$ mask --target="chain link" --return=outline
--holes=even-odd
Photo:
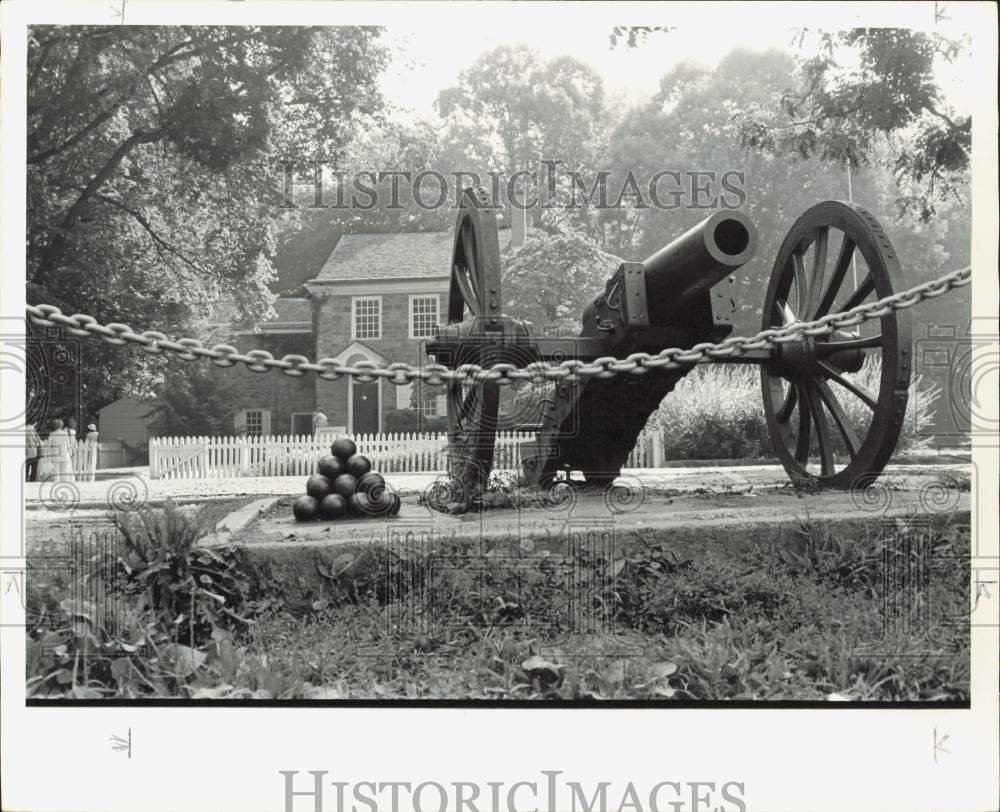
[[[799,340],[804,336],[821,336],[879,318],[966,285],[971,282],[971,265],[904,291],[808,322],[795,321],[782,327],[765,329],[750,337],[732,336],[718,343],[700,343],[689,349],[667,348],[655,354],[636,352],[623,359],[602,356],[589,363],[571,358],[560,363],[534,362],[521,369],[509,363],[499,363],[487,368],[472,364],[463,364],[453,370],[439,364],[429,364],[417,367],[405,363],[379,364],[365,360],[354,366],[343,365],[332,358],[323,358],[314,363],[300,355],[286,355],[279,360],[266,350],[252,350],[244,354],[230,345],[222,344],[206,347],[198,339],[184,338],[174,341],[157,331],[136,332],[123,323],[99,324],[93,317],[81,314],[66,316],[54,305],[27,305],[26,311],[33,324],[45,327],[63,327],[71,336],[96,337],[114,346],[134,345],[151,354],[168,354],[187,361],[206,359],[223,368],[241,364],[261,374],[277,368],[292,378],[311,373],[327,380],[337,380],[346,376],[368,383],[381,379],[398,386],[420,381],[435,388],[455,381],[472,384],[491,380],[503,385],[522,380],[543,380],[573,383],[592,377],[607,379],[621,374],[642,375],[652,370],[685,368],[695,364],[737,357],[744,353]]]

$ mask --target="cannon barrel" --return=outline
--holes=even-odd
[[[737,211],[726,210],[717,212],[704,220],[642,262],[651,317],[654,323],[677,311],[699,294],[706,291],[752,258],[757,247],[757,234],[754,225],[746,215]]]

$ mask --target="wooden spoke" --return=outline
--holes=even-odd
[[[851,264],[856,244],[845,234],[829,282],[815,311],[811,318],[818,318],[827,314],[832,306],[841,287],[847,271]]]
[[[824,276],[827,259],[827,252],[829,233],[829,227],[821,227],[817,229],[814,247],[814,258],[812,270],[809,282],[809,291],[806,305],[802,308],[803,320],[810,320],[817,306]]]
[[[462,384],[457,384],[453,394],[453,402],[456,409],[459,419],[464,420],[468,418],[472,412],[478,392],[476,386],[471,386],[464,393]]]
[[[817,392],[833,418],[835,424],[844,440],[851,459],[856,458],[861,445],[854,427],[835,395],[824,380],[815,380]]]
[[[469,281],[477,303],[477,312],[481,311],[482,293],[480,289],[478,269],[476,265],[476,242],[470,219],[466,219],[463,223],[462,230],[462,237],[463,253],[465,258]]]
[[[818,361],[817,365],[823,372],[826,377],[833,380],[852,393],[868,406],[874,412],[877,408],[877,399],[875,395],[865,387],[849,379],[825,361]]]
[[[808,461],[810,441],[810,412],[807,399],[801,391],[798,396],[799,404],[799,422],[798,435],[795,453],[795,460],[804,466]]]
[[[856,488],[875,480],[891,458],[902,430],[911,373],[909,313],[905,310],[886,312],[868,329],[837,330],[811,339],[804,335],[787,343],[761,363],[761,382],[767,426],[778,458],[793,480],[829,487]],[[898,256],[886,232],[872,214],[857,204],[826,200],[811,207],[794,222],[778,248],[762,309],[762,329],[776,329],[797,321],[810,321],[886,298],[904,287]],[[849,279],[853,264],[864,262],[853,287]],[[878,365],[864,364],[876,352]]]
[[[781,320],[781,324],[778,326],[785,326],[795,321],[796,321],[796,316],[785,300],[776,300],[775,305],[776,314]]]
[[[833,449],[828,427],[823,410],[822,403],[816,387],[812,382],[803,384],[804,395],[808,399],[809,411],[816,429],[817,444],[820,457],[821,476],[831,476],[835,470],[833,455]]]
[[[883,347],[883,338],[881,333],[873,336],[856,338],[837,341],[822,342],[817,344],[817,354],[826,355],[843,351],[879,348]]]
[[[875,289],[875,283],[872,274],[869,272],[857,288],[845,302],[842,308],[843,311],[847,311],[861,304]]]
[[[462,298],[466,306],[472,315],[476,316],[480,315],[479,300],[473,288],[468,269],[463,266],[456,266],[453,273],[453,277],[461,292]]]
[[[793,266],[797,300],[797,308],[800,312],[804,311],[808,300],[808,283],[805,270],[803,257],[801,253],[796,252],[792,255],[791,259]]]
[[[487,364],[489,359],[478,342],[487,329],[480,321],[490,315],[500,316],[484,295],[489,290],[493,300],[500,300],[500,255],[495,215],[486,202],[486,196],[481,190],[467,189],[462,193],[452,252],[452,271],[448,302],[448,325],[459,325],[460,334],[471,339],[469,343],[452,354],[446,362],[454,368],[467,363]],[[500,388],[492,381],[452,382],[448,388],[449,475],[465,494],[456,500],[467,508],[486,487],[494,458]]]
[[[775,414],[776,419],[781,423],[787,423],[793,414],[797,399],[797,395],[798,391],[796,385],[792,384],[789,389],[781,406]]]

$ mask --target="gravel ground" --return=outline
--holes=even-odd
[[[181,504],[191,503],[192,507],[209,502],[233,502],[234,506],[247,503],[254,497],[296,495],[305,491],[302,477],[254,477],[202,480],[149,480],[148,476],[130,474],[119,479],[91,482],[55,483],[24,483],[25,515],[25,537],[32,555],[54,548],[64,548],[75,531],[94,535],[111,530],[108,514],[111,509],[133,507],[140,503],[159,503],[169,498]],[[650,490],[673,494],[738,494],[787,487],[789,482],[781,466],[743,466],[739,467],[700,467],[623,471],[623,478]],[[887,489],[923,492],[927,488],[952,485],[967,489],[970,468],[966,464],[919,466],[889,466],[879,483]],[[430,486],[441,474],[397,474],[385,476],[390,486],[403,494],[415,495]]]
[[[125,507],[144,501],[159,502],[169,498],[175,500],[202,500],[248,496],[295,495],[305,492],[303,477],[240,477],[213,479],[150,480],[147,475],[130,475],[122,478],[91,482],[23,483],[26,508],[63,511],[81,507]],[[695,493],[733,493],[755,488],[786,487],[789,479],[780,465],[759,466],[701,467],[624,470],[621,477],[639,483],[646,488]],[[879,482],[888,488],[919,489],[928,483],[944,478],[968,482],[969,464],[890,465]],[[421,492],[443,475],[436,473],[420,474],[388,474],[385,478],[391,487],[403,494]]]

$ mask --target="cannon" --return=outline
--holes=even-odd
[[[463,191],[456,223],[446,322],[426,348],[437,362],[455,370],[466,364],[526,369],[539,362],[582,362],[720,341],[731,334],[738,304],[734,274],[753,257],[759,240],[749,217],[734,209],[716,212],[642,262],[623,262],[583,312],[578,335],[533,335],[525,322],[502,312],[501,264],[496,218],[486,193],[478,188]],[[768,343],[708,362],[759,365],[766,425],[778,459],[794,482],[821,487],[863,487],[877,478],[893,453],[904,422],[910,378],[910,333],[906,311],[887,308],[881,317],[824,335],[801,334],[780,343]],[[795,221],[778,249],[763,302],[762,330],[809,321],[891,295],[900,288],[901,272],[896,252],[876,219],[860,205],[827,200],[811,207]],[[697,362],[674,368],[644,368],[640,374],[597,375],[556,382],[554,394],[544,402],[536,439],[521,453],[526,484],[542,486],[579,471],[586,482],[602,487],[615,480],[652,412]],[[447,393],[450,475],[471,504],[485,485],[492,469],[499,417],[500,385],[495,378],[450,380]]]

